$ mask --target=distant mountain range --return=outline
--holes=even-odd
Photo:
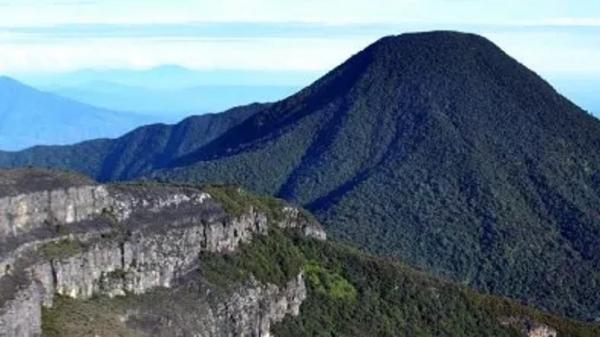
[[[292,94],[301,88],[293,86],[242,85],[207,85],[187,87],[178,89],[148,88],[140,86],[131,86],[108,82],[90,82],[68,87],[48,87],[48,91],[82,102],[105,108],[119,110],[134,111],[147,114],[178,117],[209,112],[219,112],[235,106],[243,105],[255,102],[265,102],[276,101]]]
[[[209,117],[188,119],[176,125],[143,127],[115,141],[92,141],[68,147],[38,147],[15,154],[0,153],[0,165],[8,167],[31,165],[73,169],[103,180],[146,178],[181,182],[237,184],[261,193],[279,196],[308,208],[324,223],[332,237],[381,254],[397,256],[412,265],[487,292],[508,296],[556,313],[587,320],[599,319],[600,263],[600,122],[555,91],[550,85],[481,36],[449,32],[434,32],[382,38],[299,93],[272,104],[247,106]]]
[[[300,86],[315,79],[322,72],[314,71],[254,70],[195,70],[176,65],[164,65],[147,69],[87,69],[64,73],[35,73],[29,74],[25,73],[19,74],[19,78],[25,82],[39,87],[58,86],[71,87],[86,83],[103,82],[109,82],[127,86],[142,87],[153,89],[178,89],[196,86],[227,86],[231,85],[246,86]]]
[[[112,111],[87,105],[53,94],[35,89],[8,77],[0,77],[0,149],[7,150],[17,150],[40,144],[70,144],[92,138],[120,136],[135,127],[157,121],[168,121],[173,119],[155,117],[132,113]]]
[[[65,145],[96,138],[112,138],[120,136],[138,126],[159,122],[172,122],[187,116],[219,111],[235,106],[258,102],[276,101],[297,91],[300,83],[304,83],[312,76],[310,72],[197,71],[175,66],[165,66],[146,70],[137,71],[131,70],[79,71],[73,73],[57,74],[24,75],[23,79],[35,85],[33,87],[9,77],[0,77],[0,150],[20,150],[36,145]]]
[[[142,70],[118,69],[96,70],[82,70],[68,73],[30,74],[20,74],[18,78],[35,87],[88,104],[114,110],[136,111],[140,113],[174,117],[211,112],[218,112],[236,106],[259,102],[270,102],[285,98],[320,76],[320,72],[310,71],[212,70],[195,70],[173,65],[166,65]]]
[[[91,177],[102,177],[102,181],[139,177],[142,172],[149,172],[153,169],[164,165],[179,157],[205,145],[240,123],[267,105],[255,104],[247,106],[235,108],[220,114],[207,114],[187,118],[175,125],[158,124],[141,127],[115,140],[101,139],[87,141],[71,146],[36,146],[20,152],[12,153],[0,151],[0,164],[13,167],[26,166],[32,165],[58,168],[82,172]]]

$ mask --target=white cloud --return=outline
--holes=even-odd
[[[129,39],[103,39],[83,41],[75,40],[50,44],[38,43],[29,45],[25,48],[20,44],[0,43],[0,71],[15,74],[39,71],[67,71],[85,68],[147,68],[164,64],[175,64],[198,69],[240,69],[263,70],[319,70],[331,68],[341,62],[350,55],[370,43],[370,39],[288,39],[266,38],[238,39],[153,39],[148,38],[135,40]]]
[[[291,0],[180,0],[176,1],[152,0],[113,0],[58,3],[54,1],[40,0],[36,1],[13,1],[0,12],[0,23],[5,26],[24,26],[75,23],[144,23],[219,22],[223,21],[232,22],[248,21],[255,22],[317,22],[338,23],[361,22],[393,22],[399,20],[411,20],[411,15],[416,14],[417,4],[425,2],[417,0],[374,0],[370,1],[358,0],[305,0],[301,1]]]
[[[569,1],[565,0],[489,0],[485,1],[465,0],[223,0],[216,1],[196,0],[163,1],[159,0],[16,0],[12,1],[0,0],[0,28],[0,55],[0,71],[12,73],[106,67],[147,67],[168,63],[198,68],[277,69],[326,69],[330,68],[382,35],[396,34],[406,31],[441,29],[466,30],[486,34],[517,58],[534,69],[544,72],[577,72],[600,73],[600,65],[593,61],[600,51],[600,0]],[[207,25],[205,29],[191,28],[190,21]],[[76,24],[109,23],[105,27]],[[174,23],[164,28],[158,23]],[[309,23],[294,27],[292,23]]]
[[[546,27],[546,26],[569,27],[600,27],[600,17],[594,18],[579,18],[563,17],[561,18],[544,19],[536,20],[532,20],[516,21],[506,22],[505,24],[509,25],[520,26],[541,26]]]

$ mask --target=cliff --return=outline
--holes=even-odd
[[[50,182],[59,178],[53,172],[23,170],[2,173],[4,186],[14,186],[25,180],[30,188],[19,187],[26,193],[17,193],[18,188],[12,188],[12,193],[4,193],[0,200],[0,336],[40,336],[42,332],[42,311],[55,305],[56,300],[76,299],[82,301],[102,295],[109,297],[142,295],[160,288],[184,289],[192,283],[199,287],[198,278],[190,276],[202,268],[201,253],[229,254],[236,251],[240,245],[268,232],[272,228],[295,228],[309,236],[324,239],[325,235],[319,225],[294,208],[273,202],[267,209],[255,199],[247,198],[242,190],[232,190],[239,195],[238,209],[234,213],[229,209],[231,201],[212,196],[220,190],[212,187],[213,194],[194,187],[155,185],[100,185],[77,178],[61,181],[61,188]],[[207,336],[268,335],[271,323],[282,320],[285,315],[296,315],[306,294],[302,272],[283,285],[265,284],[254,279],[238,286],[234,291],[220,293],[216,299],[204,293],[196,298],[195,305],[199,310],[181,311],[196,316],[193,328],[188,325],[159,324],[162,336],[197,335]],[[121,319],[142,322],[144,317],[129,311]],[[54,189],[43,190],[47,185]]]

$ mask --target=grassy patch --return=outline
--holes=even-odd
[[[314,291],[329,297],[333,299],[337,299],[347,301],[355,301],[357,294],[355,287],[347,280],[337,273],[333,272],[322,267],[315,261],[309,261],[305,266],[306,279],[307,279],[309,285]]]
[[[94,298],[89,300],[77,300],[59,296],[55,298],[54,307],[51,309],[43,309],[42,320],[43,337],[93,337],[97,336],[108,337],[143,337],[144,335],[127,328],[124,323],[120,321],[119,316],[124,312],[124,308],[127,304],[127,298],[120,298],[110,299],[103,297]]]
[[[285,205],[282,200],[271,197],[265,197],[256,195],[248,192],[240,188],[231,186],[206,186],[203,189],[222,205],[227,212],[236,215],[240,215],[248,211],[251,206],[256,210],[267,214],[270,220],[276,221],[282,219],[282,211]]]
[[[560,336],[581,337],[600,336],[600,327],[588,325],[548,315],[506,299],[480,294],[461,286],[431,277],[399,263],[371,256],[355,249],[334,243],[311,240],[297,240],[297,246],[306,260],[305,269],[308,286],[308,297],[302,305],[300,316],[287,318],[274,327],[273,334],[279,337],[320,336],[414,336],[431,337],[435,336],[488,337],[520,337],[524,335],[516,327],[504,326],[500,323],[509,316],[546,324],[557,329]]]
[[[60,241],[47,243],[38,248],[38,252],[44,257],[48,259],[64,259],[78,254],[85,250],[84,244],[78,241],[73,240],[69,239],[65,239]]]
[[[216,284],[227,284],[233,281],[241,281],[252,275],[261,282],[282,285],[298,275],[302,269],[305,261],[302,253],[294,243],[291,237],[287,235],[281,230],[272,228],[268,235],[259,236],[253,239],[251,243],[243,244],[238,252],[229,255],[207,254],[202,257],[201,270],[210,282]]]

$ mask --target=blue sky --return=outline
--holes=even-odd
[[[88,0],[0,0],[0,73],[15,75],[40,72],[61,72],[94,68],[120,68],[141,69],[166,64],[175,64],[196,69],[291,70],[317,72],[329,69],[381,36],[411,31],[446,29],[476,32],[485,35],[528,66],[548,77],[581,77],[600,78],[600,15],[600,1],[596,0],[502,0],[342,0],[222,0],[218,1]]]

